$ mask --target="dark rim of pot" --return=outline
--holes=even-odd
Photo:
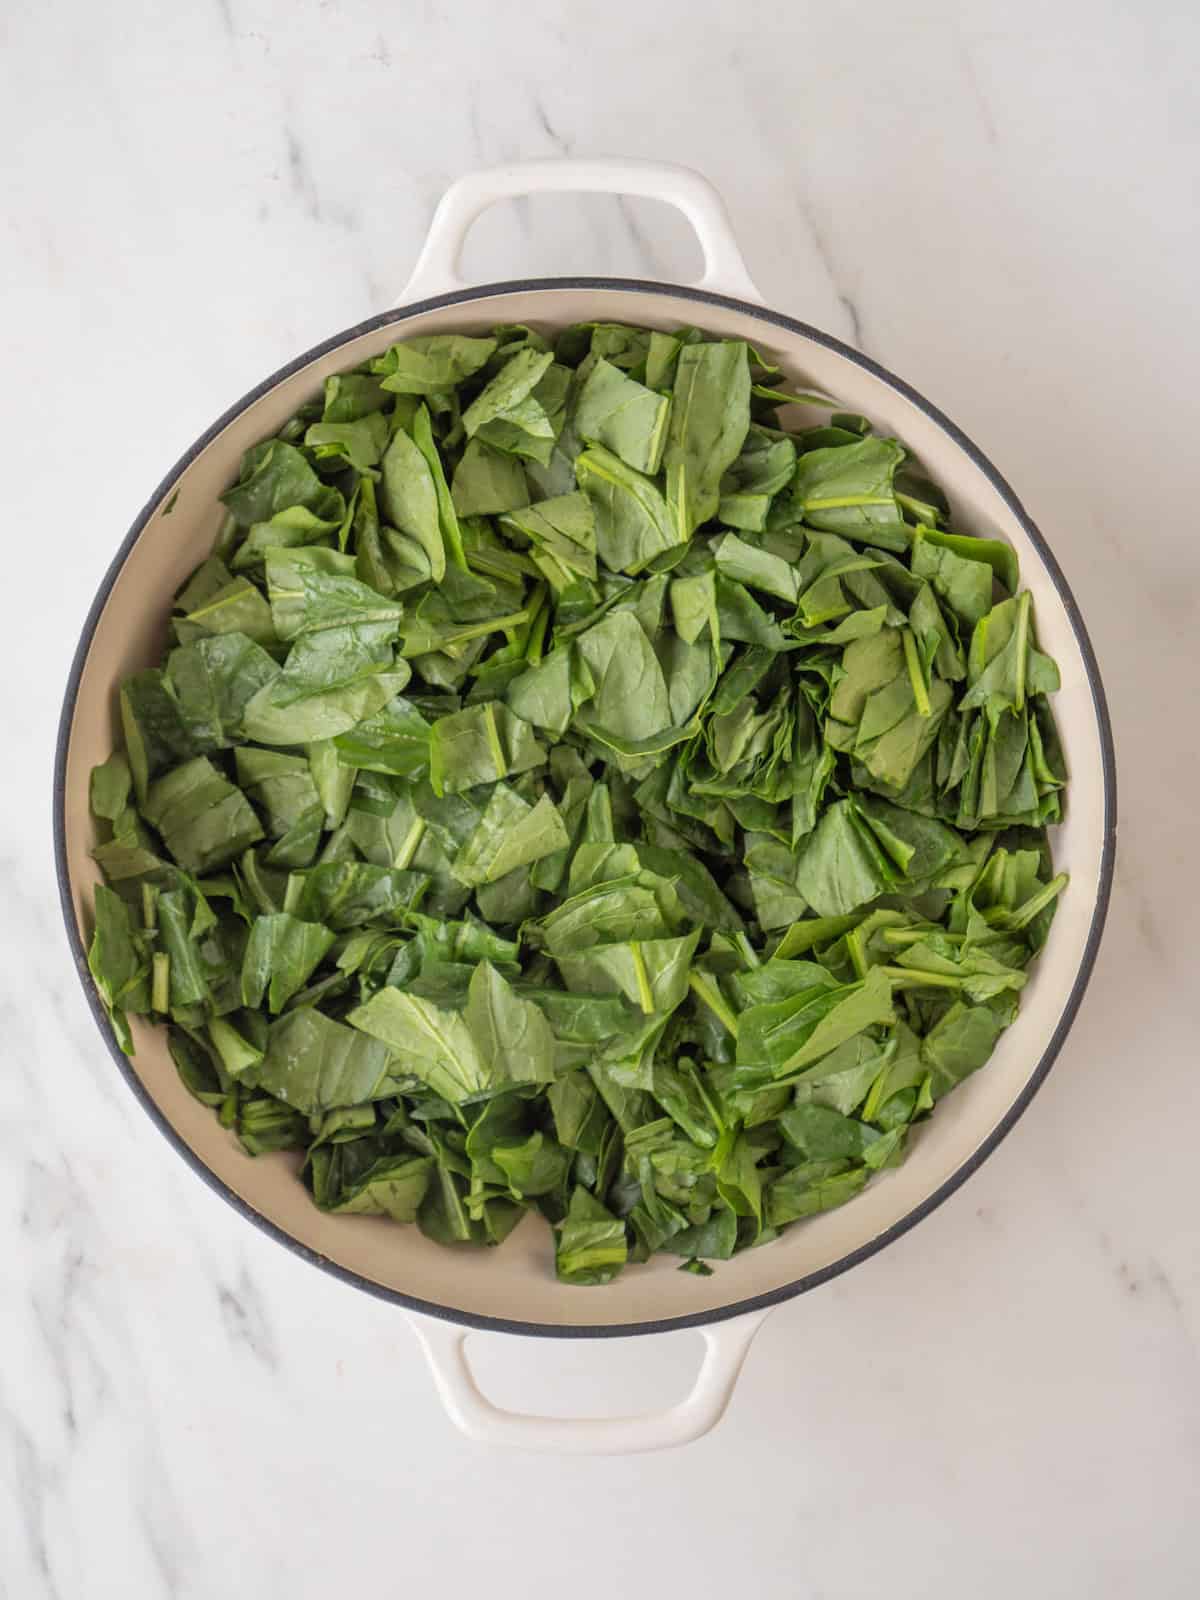
[[[133,523],[103,579],[86,618],[70,670],[57,737],[53,789],[53,830],[59,893],[69,944],[85,995],[118,1069],[149,1116],[192,1169],[246,1219],[310,1264],[377,1297],[418,1312],[472,1328],[517,1334],[572,1338],[623,1337],[697,1327],[775,1305],[814,1288],[862,1262],[902,1236],[951,1196],[996,1148],[1024,1112],[1052,1067],[1077,1013],[1092,972],[1104,926],[1113,880],[1116,837],[1116,771],[1111,725],[1097,661],[1080,611],[1051,549],[1002,475],[964,432],[902,379],[841,341],[789,316],[707,290],[636,279],[572,277],[508,280],[439,295],[376,315],[318,344],[264,380],[224,413],[175,464]],[[67,757],[77,693],[95,630],[115,581],[139,535],[177,481],[201,451],[256,400],[318,358],[364,334],[444,307],[502,295],[563,289],[610,290],[656,295],[733,310],[834,351],[878,378],[937,425],[988,479],[1036,548],[1062,600],[1082,656],[1098,724],[1104,788],[1103,836],[1099,888],[1082,958],[1051,1039],[1020,1094],[977,1150],[920,1204],[868,1242],[830,1264],[770,1291],[716,1308],[673,1317],[613,1325],[540,1323],[460,1311],[381,1285],[316,1253],[256,1210],[215,1175],[174,1129],[116,1044],[102,1003],[89,973],[85,946],[75,917],[66,852],[65,787]]]

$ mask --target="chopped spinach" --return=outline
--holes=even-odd
[[[413,1223],[444,1244],[499,1245],[528,1209],[551,1222],[560,1280],[598,1285],[661,1250],[693,1274],[851,1197],[904,1156],[911,1127],[988,1058],[1016,1009],[1067,878],[1053,871],[1047,830],[1060,818],[1066,774],[1049,698],[1059,685],[1008,546],[953,530],[944,497],[868,419],[839,413],[792,432],[780,411],[798,396],[744,343],[595,322],[546,337],[528,327],[411,339],[325,384],[323,396],[244,458],[219,547],[176,596],[165,660],[121,686],[122,748],[92,774],[92,808],[102,832],[90,968],[123,1050],[132,1051],[131,1015],[164,1021],[180,1077],[252,1154],[302,1152],[304,1180],[321,1209]]]

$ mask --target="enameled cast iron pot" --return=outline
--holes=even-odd
[[[686,169],[620,161],[560,161],[506,167],[462,179],[443,198],[401,305],[329,339],[266,380],[216,422],[164,479],[122,543],[87,616],[67,687],[57,750],[54,817],[58,877],[70,944],[88,999],[118,1068],[156,1124],[197,1172],[247,1218],[312,1263],[413,1313],[440,1392],[457,1424],[472,1435],[533,1448],[588,1452],[653,1449],[695,1438],[719,1420],[754,1332],[772,1306],[852,1267],[905,1232],[955,1190],[1011,1129],[1050,1069],[1078,1008],[1096,955],[1109,897],[1115,845],[1115,778],[1111,734],[1097,665],[1082,619],[1054,556],[1001,475],[958,428],[906,384],[841,342],[763,306],[743,263],[720,199],[704,179]],[[236,478],[243,451],[276,430],[335,373],[360,364],[402,337],[520,322],[552,329],[591,318],[667,328],[690,323],[721,337],[746,339],[776,360],[794,383],[819,389],[903,440],[950,496],[958,529],[1011,541],[1034,599],[1040,643],[1060,664],[1063,686],[1054,704],[1071,779],[1068,816],[1053,838],[1057,866],[1072,877],[1014,1026],[1004,1034],[991,1062],[938,1107],[902,1167],[883,1175],[846,1207],[808,1220],[765,1247],[740,1255],[706,1278],[680,1273],[671,1259],[652,1260],[601,1290],[564,1286],[555,1280],[545,1223],[530,1217],[499,1250],[460,1254],[379,1219],[325,1216],[313,1206],[288,1155],[251,1159],[184,1088],[167,1053],[165,1031],[132,1018],[137,1054],[130,1062],[117,1051],[85,963],[92,893],[98,874],[88,852],[96,839],[88,805],[88,773],[114,748],[116,689],[125,675],[159,658],[170,596],[213,545],[222,512],[217,497]],[[695,287],[609,278],[528,279],[467,287],[456,274],[463,239],[478,213],[496,201],[536,192],[586,191],[648,196],[672,203],[689,219],[703,247],[706,273]],[[525,1416],[497,1410],[477,1391],[462,1349],[471,1328],[570,1337],[646,1334],[686,1327],[702,1329],[707,1349],[695,1387],[680,1406],[644,1417],[577,1420]]]

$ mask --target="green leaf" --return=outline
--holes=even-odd
[[[383,1044],[306,1006],[286,1013],[270,1026],[263,1058],[257,1070],[259,1086],[300,1112],[312,1115],[337,1107],[358,1105],[375,1097],[387,1078],[391,1054]]]
[[[545,794],[532,807],[504,783],[497,783],[477,826],[452,862],[452,872],[461,881],[472,886],[495,882],[516,868],[540,859],[569,844],[570,838],[552,801]]]
[[[578,636],[574,647],[594,689],[585,702],[583,725],[632,741],[653,737],[672,723],[668,689],[662,667],[641,625],[630,611],[614,611]]]
[[[472,438],[468,442],[462,457],[455,469],[452,482],[452,499],[455,510],[460,517],[495,515],[514,511],[529,505],[530,495],[523,466],[519,458],[495,448],[478,438]]]
[[[750,426],[750,376],[746,344],[735,341],[693,343],[681,349],[676,363],[667,442],[664,457],[671,524],[678,542],[685,542],[700,525],[710,519],[717,511],[721,478],[741,453]]]
[[[749,531],[763,531],[767,526],[773,498],[790,485],[796,461],[796,448],[792,438],[752,424],[740,454],[721,481],[718,520],[725,525]]]
[[[986,1005],[966,1005],[956,1002],[932,1028],[921,1045],[921,1058],[931,1077],[931,1087],[935,1101],[984,1064],[991,1054],[1004,1024],[1002,1017]]]
[[[451,334],[420,337],[399,341],[372,362],[372,371],[378,375],[383,390],[404,395],[436,395],[455,388],[482,368],[497,348],[497,339],[488,337],[481,338]]]
[[[628,1252],[624,1223],[613,1215],[583,1187],[576,1187],[573,1191],[566,1218],[559,1231],[556,1252],[556,1270],[559,1281],[577,1285],[597,1285],[611,1282],[626,1263]]]
[[[791,489],[797,511],[809,526],[852,538],[863,539],[887,549],[906,551],[909,541],[893,487],[896,469],[906,456],[903,447],[896,440],[871,436],[840,447],[809,449],[799,456]]]
[[[555,1041],[549,1023],[536,1003],[520,996],[488,960],[480,961],[470,981],[465,1020],[486,1069],[490,1085],[551,1082],[555,1076]]]
[[[419,901],[429,879],[421,872],[373,865],[365,862],[341,860],[321,863],[304,873],[295,913],[305,921],[326,924],[338,931],[379,922],[395,926]]]
[[[388,423],[379,410],[359,419],[342,421],[324,421],[310,425],[305,434],[304,442],[318,460],[342,460],[359,472],[366,472],[378,463],[388,441]]]
[[[990,563],[965,557],[935,538],[930,538],[928,530],[918,526],[912,547],[911,568],[914,574],[928,580],[937,596],[966,627],[972,628],[991,610],[994,573]]]
[[[227,781],[206,758],[200,757],[177,767],[150,785],[142,811],[146,818],[159,832],[172,858],[192,874],[208,872],[229,862],[264,835],[262,827],[243,794]]]
[[[871,1174],[865,1166],[841,1171],[829,1171],[829,1163],[811,1162],[786,1171],[771,1184],[766,1194],[766,1217],[770,1226],[779,1227],[842,1205],[862,1191]]]
[[[409,1223],[415,1221],[430,1184],[434,1164],[432,1158],[418,1155],[386,1156],[374,1162],[356,1182],[344,1189],[338,1201],[328,1208],[336,1213],[385,1216],[396,1222]]]
[[[593,508],[597,554],[609,571],[636,574],[683,540],[675,532],[665,499],[653,480],[625,464],[617,455],[597,444],[585,450],[575,460],[575,474],[580,489],[585,493]]]
[[[436,794],[454,794],[475,786],[517,775],[543,764],[547,751],[537,740],[530,726],[501,703],[489,702],[437,719],[429,733],[430,779]]]
[[[149,1009],[149,962],[135,936],[128,908],[118,894],[100,884],[94,894],[94,929],[88,955],[89,969],[112,1021],[114,1032],[123,1051],[132,1055],[132,1042],[126,1019],[127,1012],[143,1012]]]
[[[841,917],[868,903],[889,889],[897,877],[871,831],[865,826],[853,801],[843,800],[830,805],[795,856],[795,884],[804,901],[821,917]]]
[[[714,549],[713,554],[719,572],[728,579],[759,589],[786,602],[795,603],[798,591],[796,571],[792,565],[767,550],[749,544],[733,534],[726,534]]]
[[[398,694],[388,700],[381,708],[361,719],[353,728],[334,737],[332,742],[339,761],[356,768],[416,778],[428,770],[430,759],[430,726],[415,705]]]
[[[246,947],[241,973],[242,1003],[249,1008],[260,1008],[266,995],[269,1011],[278,1013],[292,996],[303,988],[334,942],[334,932],[320,924],[305,922],[285,913],[255,918]]]
[[[542,501],[524,510],[515,510],[502,519],[502,528],[531,543],[533,561],[556,590],[564,589],[577,575],[596,578],[596,527],[591,503],[585,494],[578,491]]]
[[[601,357],[592,366],[580,390],[574,411],[574,427],[582,440],[604,446],[635,471],[653,476],[658,470],[662,459],[670,403],[668,399],[641,384]]]
[[[301,506],[326,516],[330,507],[341,502],[341,497],[320,479],[302,452],[292,444],[276,439],[255,446],[244,456],[240,482],[220,498],[242,527],[268,521],[278,513],[292,507]]]
[[[350,1024],[382,1042],[404,1059],[405,1068],[453,1105],[498,1093],[516,1083],[548,1082],[553,1076],[553,1036],[537,1005],[520,998],[486,960],[475,969],[465,1014],[446,1009],[423,998],[391,988],[382,989],[350,1015]]]
[[[682,937],[624,941],[593,946],[578,954],[555,954],[555,960],[568,988],[599,993],[620,993],[647,1015],[671,1011],[682,1002],[688,991],[688,974],[701,931],[697,929]]]
[[[166,683],[175,700],[181,725],[193,749],[205,753],[234,744],[242,732],[242,719],[247,706],[256,693],[279,677],[279,665],[258,645],[244,634],[234,632],[205,638],[174,649],[167,658]]]
[[[788,1000],[752,1007],[739,1018],[737,1057],[739,1067],[748,1069],[751,1076],[764,1073],[777,1079],[800,1072],[871,1026],[894,1021],[891,982],[879,967],[872,967],[860,983],[837,987],[815,986]]]
[[[425,456],[412,437],[401,427],[394,434],[381,461],[380,508],[388,521],[417,544],[423,553],[434,581],[440,581],[446,572],[446,551],[442,528],[442,510],[439,500],[439,488]]]

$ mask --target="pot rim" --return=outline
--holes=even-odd
[[[1117,814],[1117,786],[1112,728],[1098,663],[1079,607],[1049,545],[1002,474],[960,428],[914,388],[879,363],[840,340],[786,314],[729,295],[659,281],[613,277],[567,276],[503,280],[448,292],[381,312],[324,340],[278,369],[230,406],[178,459],[134,520],[103,577],[85,619],[70,668],[56,740],[53,779],[53,838],[59,897],[71,953],[86,998],[112,1058],[143,1109],[196,1174],[241,1215],[294,1254],[341,1281],[405,1309],[478,1330],[558,1338],[626,1337],[695,1328],[780,1304],[841,1275],[899,1239],[948,1199],[999,1145],[1021,1117],[1048,1074],[1075,1019],[1092,974],[1107,915],[1114,874]],[[862,367],[922,413],[984,474],[1036,549],[1062,601],[1083,662],[1098,725],[1103,789],[1103,834],[1098,890],[1081,959],[1054,1031],[1035,1069],[1005,1114],[967,1160],[920,1203],[879,1234],[837,1260],[777,1288],[718,1307],[674,1317],[621,1324],[550,1324],[477,1314],[434,1303],[375,1282],[309,1248],[226,1185],[177,1132],[118,1047],[87,965],[87,953],[72,903],[66,841],[65,795],[67,758],[78,692],[96,627],[117,578],[140,535],[168,492],[204,449],[251,404],[314,361],[362,335],[433,310],[506,293],[535,292],[566,288],[647,293],[731,309],[824,347]]]

